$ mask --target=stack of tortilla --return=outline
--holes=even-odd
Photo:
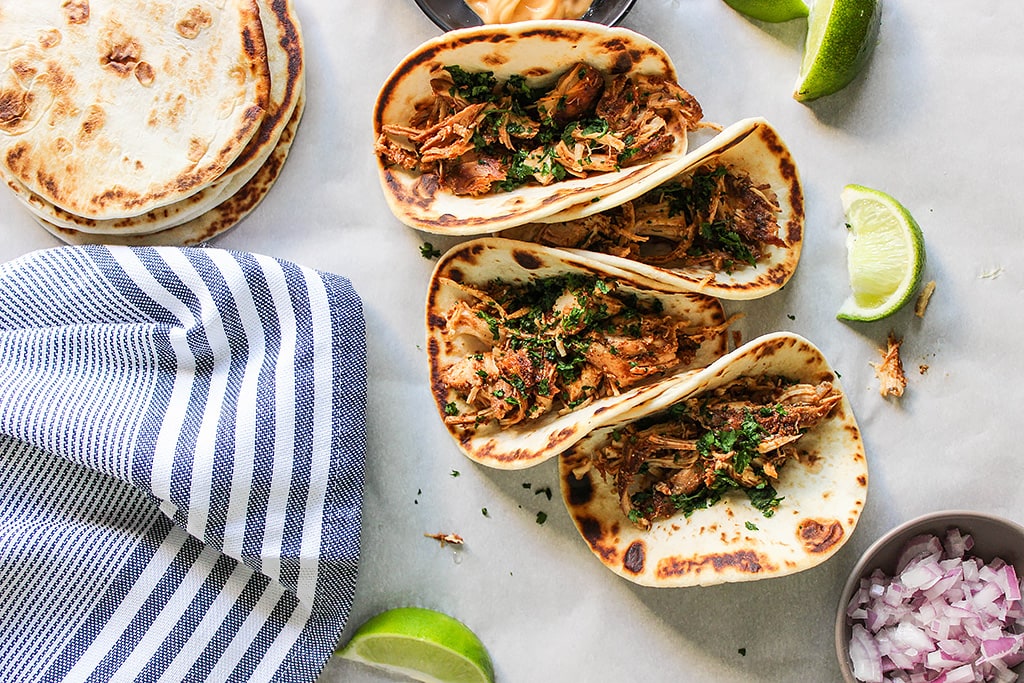
[[[184,3],[161,0],[141,4],[120,0],[51,0],[39,3],[11,3],[0,15],[0,43],[6,55],[0,77],[0,176],[43,227],[69,244],[108,243],[139,245],[191,245],[201,243],[237,224],[257,206],[277,178],[291,146],[304,108],[304,58],[300,25],[289,0],[194,0]]]

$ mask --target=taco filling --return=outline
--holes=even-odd
[[[712,161],[684,177],[658,187],[613,209],[563,223],[536,223],[505,231],[502,235],[555,247],[585,249],[664,268],[698,267],[718,272],[729,272],[755,266],[766,258],[770,246],[786,247],[786,243],[780,236],[779,219],[781,208],[771,186],[756,184],[745,172]]]
[[[780,376],[741,377],[708,393],[679,401],[667,410],[613,430],[609,442],[594,455],[590,464],[605,477],[613,479],[622,511],[638,528],[647,529],[655,522],[681,512],[688,517],[693,511],[715,505],[728,491],[744,490],[753,506],[770,518],[782,500],[775,488],[781,468],[790,460],[802,458],[795,441],[827,417],[842,399],[842,394],[828,381],[817,384],[794,383]]]
[[[430,76],[432,96],[416,105],[416,111],[407,125],[384,125],[374,147],[384,164],[435,176],[440,186],[459,196],[477,196],[498,191],[508,191],[528,183],[546,185],[570,177],[584,177],[641,163],[673,149],[678,134],[696,128],[703,114],[695,98],[668,77],[605,73],[585,63],[577,63],[557,79],[553,86],[533,89],[522,75],[500,81],[489,71],[472,72],[455,65],[434,68]]]
[[[556,412],[561,414],[667,374],[692,362],[702,343],[723,333],[727,324],[700,327],[665,313],[659,300],[621,291],[616,281],[576,273],[537,279],[526,283],[493,282],[481,290],[449,281],[466,294],[444,313],[446,337],[468,339],[471,352],[441,370],[438,377],[452,399],[444,407],[446,424],[469,430],[496,421],[502,428]]]

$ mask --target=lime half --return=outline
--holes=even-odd
[[[752,18],[767,22],[777,23],[808,16],[809,10],[804,0],[723,0],[730,6],[737,11]]]
[[[405,607],[388,610],[372,618],[358,628],[346,646],[337,652],[340,657],[413,679],[429,683],[494,683],[493,665],[485,646],[471,630],[459,621],[443,613],[423,608]]]
[[[920,227],[905,207],[886,193],[857,185],[847,185],[840,194],[848,230],[846,242],[849,279],[852,293],[840,308],[837,317],[842,320],[865,321],[879,320],[896,312],[914,296],[921,283],[925,259],[924,241]]]
[[[799,75],[793,97],[799,101],[807,101],[837,92],[850,83],[862,68],[876,41],[881,15],[881,0],[816,0],[811,7],[808,22],[808,30]]]

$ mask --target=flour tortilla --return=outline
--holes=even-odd
[[[267,195],[279,176],[296,135],[305,105],[304,93],[300,90],[298,101],[287,126],[282,132],[272,153],[256,173],[221,203],[197,217],[184,223],[158,232],[136,235],[87,233],[58,226],[36,217],[37,221],[50,233],[69,244],[116,244],[132,246],[193,246],[201,244],[229,230],[249,215]],[[235,177],[231,183],[238,183],[239,178]]]
[[[16,180],[47,201],[81,217],[104,220],[138,215],[183,199],[219,180],[257,132],[267,111],[271,84],[264,37],[256,0],[195,1],[181,4],[160,0],[141,4],[117,0],[70,0],[64,3],[7,3],[0,18],[0,43],[5,51],[5,68],[0,74],[0,97],[6,114],[0,121],[0,166],[4,175]]]
[[[418,103],[431,97],[429,75],[434,67],[456,65],[468,71],[492,71],[501,82],[514,75],[524,75],[531,86],[549,85],[577,62],[584,61],[605,73],[629,73],[661,76],[679,81],[672,60],[658,44],[628,29],[605,26],[588,21],[524,21],[512,24],[480,26],[448,32],[419,46],[398,65],[383,85],[373,113],[374,139],[378,138],[385,124],[407,125]],[[586,201],[620,190],[651,175],[686,152],[686,130],[677,130],[675,148],[651,160],[613,172],[555,182],[547,186],[527,185],[514,190],[475,197],[455,196],[414,171],[385,166],[378,157],[379,175],[385,198],[394,215],[408,226],[428,232],[453,235],[475,235],[489,233],[540,219]]]
[[[636,527],[622,514],[614,487],[593,469],[578,477],[574,472],[586,469],[590,454],[603,446],[616,426],[656,414],[681,400],[712,389],[740,376],[772,374],[807,382],[830,381],[839,389],[838,377],[821,353],[808,339],[782,331],[756,339],[721,358],[704,370],[684,376],[649,402],[620,417],[616,424],[606,423],[561,455],[559,466],[563,499],[578,529],[594,553],[611,571],[638,584],[657,587],[678,587],[746,581],[783,576],[814,567],[831,557],[849,538],[858,521],[867,496],[868,472],[862,439],[851,407],[845,395],[830,417],[802,436],[796,445],[815,460],[810,464],[791,460],[781,469],[776,491],[784,498],[773,517],[764,517],[742,493],[728,494],[713,507],[655,522],[647,532]]]
[[[620,292],[661,299],[666,314],[690,321],[693,327],[724,325],[725,316],[720,302],[714,298],[692,293],[667,292],[635,285],[626,272],[568,252],[528,243],[496,238],[481,238],[458,245],[445,254],[436,266],[429,285],[426,306],[427,344],[431,387],[440,416],[445,418],[445,405],[458,400],[442,381],[444,370],[453,363],[481,350],[476,340],[446,335],[445,314],[456,301],[467,297],[465,292],[445,279],[482,288],[497,278],[508,283],[521,283],[571,272],[617,280]],[[597,426],[613,420],[657,394],[667,379],[612,396],[560,415],[554,413],[502,429],[492,423],[466,429],[447,424],[449,432],[465,455],[476,462],[498,469],[520,469],[536,465],[556,455]],[[691,365],[678,372],[705,366],[725,353],[728,341],[725,332],[703,343]]]
[[[282,131],[288,124],[304,83],[304,67],[301,28],[290,1],[280,0],[269,4],[267,0],[258,0],[261,20],[266,41],[271,87],[267,113],[263,118],[259,130],[232,165],[215,183],[177,202],[159,207],[140,215],[114,219],[100,220],[85,218],[64,210],[31,191],[22,183],[12,178],[7,181],[15,195],[37,216],[47,223],[76,231],[100,234],[119,234],[132,235],[153,233],[188,222],[224,202],[235,193],[259,171],[274,150]]]
[[[612,255],[590,252],[582,252],[595,259],[632,272],[643,281],[683,291],[696,291],[729,300],[748,300],[767,296],[783,287],[796,271],[802,250],[804,223],[804,204],[802,188],[796,164],[778,132],[764,118],[749,118],[737,122],[677,161],[624,190],[592,202],[587,202],[539,221],[545,223],[557,223],[581,218],[609,210],[637,198],[661,185],[689,175],[705,164],[717,162],[746,173],[756,185],[769,184],[774,192],[781,210],[778,216],[781,237],[787,246],[768,246],[766,258],[753,267],[736,268],[730,272],[713,270],[705,267],[668,268],[651,265]],[[517,228],[506,235],[517,238]]]

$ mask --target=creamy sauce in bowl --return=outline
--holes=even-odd
[[[466,4],[478,15],[485,24],[506,23],[531,20],[548,19],[580,19],[590,7],[592,0],[466,0]]]

